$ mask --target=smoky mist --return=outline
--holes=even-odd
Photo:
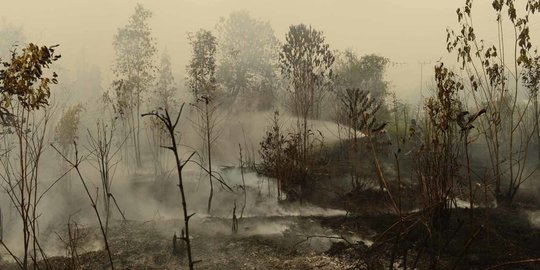
[[[539,0],[449,1],[279,1],[215,0],[82,2],[59,0],[33,3],[19,2],[2,3],[0,18],[0,269],[449,269],[537,269],[540,232],[539,166],[540,162],[540,111],[538,105],[540,65],[538,30]]]

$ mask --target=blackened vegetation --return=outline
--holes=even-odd
[[[314,239],[328,239],[322,261],[337,268],[384,269],[497,269],[502,268],[537,269],[540,232],[528,214],[540,212],[539,199],[524,199],[525,183],[535,186],[540,162],[540,137],[538,99],[540,56],[533,48],[529,18],[540,10],[540,1],[527,0],[522,11],[510,0],[492,0],[498,33],[498,45],[489,45],[479,38],[472,21],[472,0],[466,0],[463,8],[457,10],[459,31],[448,30],[447,50],[456,55],[460,70],[456,72],[440,61],[434,67],[432,94],[423,100],[415,114],[393,94],[393,108],[388,108],[389,85],[384,76],[389,59],[375,55],[356,56],[351,50],[341,53],[331,49],[322,32],[306,24],[292,25],[280,46],[269,24],[250,18],[246,12],[234,13],[217,25],[217,34],[203,29],[189,36],[193,56],[186,68],[186,86],[191,93],[192,123],[202,142],[199,151],[180,143],[179,133],[190,129],[180,124],[184,106],[176,98],[170,58],[163,55],[157,84],[154,75],[156,47],[148,22],[152,13],[138,4],[127,26],[120,28],[115,38],[114,95],[106,98],[114,113],[111,121],[98,120],[96,132],[88,131],[87,154],[79,152],[77,141],[83,106],[75,104],[67,109],[56,126],[54,148],[68,171],[48,187],[40,180],[40,161],[46,145],[47,124],[50,118],[50,85],[57,83],[55,73],[47,74],[47,68],[59,58],[54,48],[31,44],[17,51],[0,67],[0,141],[5,147],[0,154],[0,181],[21,226],[20,251],[6,244],[4,209],[0,209],[0,244],[12,262],[0,261],[0,267],[27,269],[82,269],[134,267],[222,267],[226,269],[249,268],[248,261],[254,255],[259,268],[300,269],[324,267],[303,264],[308,256],[299,256],[299,246]],[[150,190],[159,190],[159,204],[181,197],[181,221],[128,221],[112,193],[113,172],[123,156],[127,170],[141,170],[146,164],[139,131],[149,129],[154,176],[159,180],[169,177],[161,149],[172,151],[179,187],[168,191],[167,181],[154,181]],[[102,251],[80,253],[88,233],[69,217],[66,234],[58,234],[68,258],[48,258],[39,240],[40,200],[71,170],[76,173],[97,220]],[[235,116],[245,109],[275,110],[259,143],[257,159],[247,140],[232,142],[236,150],[225,154],[239,157],[238,189],[232,190],[218,172],[221,146],[230,142],[219,142],[222,116]],[[191,162],[204,174],[209,191],[202,204],[209,217],[193,219],[198,193],[188,202],[188,193],[196,191],[194,183],[185,181],[184,167]],[[259,196],[253,201],[249,168],[268,179],[269,193],[273,182],[278,193],[268,201]],[[89,159],[99,172],[99,184],[94,197],[91,182],[81,172],[81,163]],[[145,97],[155,85],[149,113],[139,114],[145,109]],[[122,217],[121,225],[112,222],[111,202]],[[335,127],[331,139],[319,127],[320,123]],[[181,146],[190,149],[186,159],[182,158]],[[121,124],[122,140],[116,131],[116,120]],[[301,263],[280,261],[285,258],[301,259]],[[228,194],[214,188],[216,180]],[[515,35],[503,35],[507,25]],[[143,116],[150,116],[150,123],[140,122]],[[317,234],[298,235],[306,230]],[[292,121],[284,124],[283,115]],[[302,213],[311,206],[315,211]]]
[[[347,127],[347,138],[350,143],[349,158],[349,163],[352,188],[357,189],[361,187],[360,170],[357,166],[360,157],[360,141],[362,136],[369,133],[384,135],[383,133],[387,123],[381,123],[376,126],[376,118],[383,103],[381,100],[377,100],[373,98],[369,90],[374,84],[372,79],[361,82],[362,88],[347,88],[342,91],[337,91],[336,95],[339,102],[338,121]]]
[[[302,146],[303,135],[299,133],[291,133],[285,134],[280,126],[279,117],[279,112],[275,111],[274,115],[272,125],[266,134],[263,140],[260,144],[261,148],[260,152],[262,160],[262,163],[257,168],[260,173],[275,178],[277,182],[277,192],[278,200],[285,198],[289,201],[301,201],[305,195],[305,190],[310,184],[309,182],[319,175],[324,173],[324,166],[326,162],[322,159],[320,154],[323,149],[323,138],[321,134],[316,134],[312,131],[308,129],[306,149]],[[307,155],[302,152],[307,150]]]
[[[314,149],[298,155],[298,141],[303,139],[301,130],[309,125],[309,121],[295,129],[283,130],[276,112],[261,145],[261,161],[259,172],[276,179],[281,199],[341,207],[349,211],[347,218],[328,218],[328,226],[341,227],[361,232],[375,227],[374,244],[369,247],[346,241],[334,247],[331,252],[362,258],[369,268],[396,268],[445,269],[517,267],[521,269],[535,269],[533,264],[538,263],[536,251],[539,232],[529,221],[526,214],[517,206],[516,197],[523,183],[534,175],[537,161],[531,158],[530,150],[538,133],[537,110],[528,111],[535,104],[538,73],[535,55],[529,38],[528,15],[537,12],[540,5],[532,1],[527,4],[526,15],[520,18],[512,1],[494,1],[493,7],[498,16],[498,24],[502,29],[502,16],[507,16],[515,32],[515,58],[510,71],[498,56],[505,47],[486,47],[476,36],[471,20],[472,2],[467,0],[466,7],[457,11],[462,30],[458,33],[449,31],[448,50],[456,53],[467,79],[440,63],[435,66],[434,94],[423,101],[423,109],[418,118],[406,123],[408,134],[394,134],[398,139],[380,139],[387,136],[387,124],[378,104],[383,103],[366,90],[371,88],[369,79],[356,84],[358,88],[336,89],[335,99],[339,101],[338,118],[347,130],[345,138],[336,143],[314,145],[315,139],[300,141]],[[330,184],[339,176],[351,177],[350,186],[346,187]],[[523,103],[518,93],[524,87],[531,92]],[[508,77],[509,72],[522,75],[525,84],[521,84],[519,76]],[[464,95],[473,95],[473,102],[465,102]],[[304,119],[317,119],[317,114],[308,114]],[[395,122],[396,130],[404,123]],[[317,133],[309,129],[312,136]],[[295,85],[298,92],[303,90]]]

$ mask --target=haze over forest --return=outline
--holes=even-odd
[[[187,269],[404,269],[540,269],[540,51],[540,0],[285,0],[220,0],[0,1],[0,266],[0,270]]]
[[[190,47],[187,38],[188,32],[194,32],[201,28],[212,30],[222,17],[226,17],[233,11],[247,11],[253,17],[270,23],[278,39],[282,42],[289,25],[299,23],[311,24],[315,28],[324,32],[328,42],[334,50],[352,49],[360,55],[375,53],[388,58],[396,65],[389,67],[387,76],[392,85],[391,89],[408,101],[418,102],[417,90],[420,86],[420,63],[426,62],[424,84],[430,84],[430,66],[443,57],[448,57],[445,47],[446,28],[456,26],[455,10],[464,4],[460,0],[414,1],[341,1],[339,5],[323,0],[295,0],[284,3],[268,0],[246,1],[230,0],[199,0],[183,1],[138,1],[154,13],[150,23],[159,51],[167,51],[171,56],[174,74],[181,87],[185,68],[189,60]],[[133,1],[39,1],[31,5],[20,1],[8,1],[4,3],[0,15],[4,23],[10,23],[17,27],[21,27],[26,38],[38,43],[62,45],[62,53],[65,57],[59,65],[72,75],[81,66],[97,66],[102,76],[102,87],[107,87],[111,80],[111,60],[115,58],[112,42],[118,27],[124,24],[132,12]],[[495,16],[489,12],[490,3],[478,2],[475,16],[477,23],[476,27],[485,34],[483,38],[493,41],[496,37]],[[540,28],[538,24],[533,24],[533,28]]]

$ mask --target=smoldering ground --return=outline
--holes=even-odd
[[[325,216],[341,216],[347,214],[342,210],[325,209],[307,204],[281,204],[275,199],[277,195],[274,180],[245,169],[243,182],[239,168],[218,170],[224,181],[233,191],[227,189],[216,182],[218,192],[215,196],[212,217],[206,214],[209,187],[207,174],[202,171],[198,164],[205,166],[205,160],[197,154],[197,163],[188,164],[183,173],[185,181],[189,211],[196,214],[193,220],[195,227],[204,224],[211,224],[204,227],[205,233],[229,233],[233,208],[236,203],[236,215],[240,218],[240,211],[244,208],[242,226],[239,233],[243,235],[257,235],[282,234],[297,223],[294,217]],[[147,222],[153,220],[174,220],[179,218],[181,213],[180,200],[175,169],[170,153],[164,152],[161,158],[165,174],[156,177],[152,168],[152,157],[148,152],[144,156],[146,169],[127,167],[120,152],[114,160],[115,164],[112,176],[111,192],[119,206],[111,205],[112,220],[120,222],[122,217],[120,210],[127,220]],[[79,177],[52,147],[47,147],[43,155],[51,158],[44,159],[40,168],[41,182],[40,191],[46,191],[39,204],[40,241],[49,256],[66,255],[64,240],[68,222],[74,222],[85,228],[97,228],[96,219]],[[242,114],[227,118],[220,124],[222,133],[216,142],[215,160],[218,168],[238,167],[238,143],[252,151],[257,151],[256,142],[260,141],[265,131],[265,122],[274,112],[261,112],[254,114]],[[86,142],[87,135],[81,135],[78,145],[79,155],[84,158],[81,164],[81,173],[97,203],[98,208],[103,214],[103,200],[99,172]],[[22,235],[22,227],[15,211],[8,198],[3,196],[4,240],[14,253],[21,252],[20,236]],[[201,145],[200,139],[189,115],[185,115],[181,121],[185,128],[178,134],[181,139],[181,145]],[[318,130],[327,142],[338,140],[339,126],[327,121],[314,122],[313,128]],[[103,248],[103,244],[96,235],[80,246],[85,251],[95,251]],[[295,118],[284,115],[282,121],[284,129],[292,129],[295,122]],[[84,112],[82,119],[86,119],[83,125],[92,126],[93,119],[88,115],[93,112]],[[319,225],[305,231],[317,234],[324,233]],[[198,149],[191,147],[183,147],[183,157]],[[164,234],[180,233],[179,226]],[[243,188],[246,188],[246,201],[244,205]],[[119,141],[115,143],[121,143],[122,136],[117,129]],[[258,153],[251,152],[253,156],[258,157]]]

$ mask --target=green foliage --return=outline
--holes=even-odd
[[[355,88],[367,86],[365,90],[369,91],[373,97],[381,101],[385,99],[388,94],[388,89],[389,83],[384,80],[384,74],[389,63],[389,59],[375,54],[365,55],[360,58],[352,51],[346,50],[336,62],[335,74],[336,74],[335,84],[338,89]]]
[[[232,13],[226,18],[222,18],[220,22],[217,26],[219,45],[219,63],[217,69],[217,78],[223,85],[229,99],[233,102],[239,99],[244,99],[244,103],[254,103],[253,100],[258,98],[258,107],[263,110],[271,108],[277,81],[276,68],[279,45],[272,28],[269,23],[252,18],[247,12],[242,11]]]
[[[50,84],[57,84],[57,74],[53,72],[50,76],[45,75],[44,71],[49,68],[49,65],[58,60],[60,55],[55,54],[55,49],[58,45],[48,47],[44,45],[40,47],[31,43],[22,49],[20,54],[17,50],[12,51],[11,61],[1,63],[3,68],[0,72],[0,110],[3,115],[7,114],[10,107],[17,101],[25,110],[35,110],[48,105],[50,94]]]
[[[280,112],[276,111],[272,120],[271,126],[267,130],[263,139],[260,143],[260,149],[259,153],[261,157],[261,163],[259,167],[262,174],[270,176],[280,180],[279,170],[283,165],[284,161],[283,152],[287,146],[287,141],[284,135],[279,122],[279,113]]]
[[[119,28],[114,38],[113,44],[116,54],[116,59],[113,68],[113,70],[117,78],[114,83],[116,94],[118,110],[124,111],[133,107],[141,103],[140,96],[142,92],[150,88],[154,79],[156,46],[155,41],[151,34],[151,29],[148,24],[148,20],[152,17],[152,12],[144,8],[140,3],[135,8],[135,12],[130,18],[128,24],[123,27]]]
[[[55,129],[55,141],[61,146],[63,150],[68,150],[72,144],[78,139],[78,132],[80,121],[80,114],[83,110],[83,106],[79,103],[68,108],[64,113],[58,123]]]
[[[440,229],[446,227],[450,216],[453,202],[455,198],[455,186],[459,177],[460,162],[458,161],[461,147],[459,143],[460,135],[456,120],[458,115],[461,111],[461,103],[459,99],[459,92],[463,90],[463,86],[459,81],[459,77],[442,64],[435,67],[436,94],[425,101],[425,105],[428,118],[424,143],[420,150],[416,154],[414,162],[419,186],[423,187],[420,192],[424,209],[429,209],[429,225]]]
[[[289,31],[286,35],[286,41],[280,53],[279,62],[282,74],[289,80],[290,85],[289,89],[293,95],[293,109],[295,114],[304,118],[317,115],[316,109],[324,94],[325,87],[329,86],[330,82],[333,77],[332,68],[335,58],[328,45],[322,32],[300,23],[300,25],[291,25]]]
[[[487,113],[478,123],[479,134],[483,135],[490,155],[493,177],[495,181],[495,193],[499,199],[511,201],[522,183],[528,178],[527,166],[524,166],[530,158],[528,154],[528,148],[534,133],[528,126],[525,116],[533,103],[536,112],[538,106],[536,93],[538,68],[537,61],[538,54],[532,43],[529,18],[540,10],[540,5],[538,1],[526,1],[522,4],[518,4],[513,0],[492,0],[493,11],[496,16],[498,44],[490,45],[480,38],[474,27],[472,16],[473,6],[471,0],[467,0],[464,7],[457,10],[459,31],[447,30],[447,50],[456,54],[457,59],[467,79],[464,83],[465,88],[472,97],[478,110],[485,109]],[[508,188],[506,194],[502,193],[501,184],[504,180],[508,182]],[[535,114],[536,123],[539,116]],[[510,34],[505,34],[509,30]]]
[[[523,85],[529,89],[529,94],[532,96],[537,97],[539,88],[540,88],[540,56],[536,56],[532,58],[531,57],[530,61],[527,66],[528,67],[522,74]]]
[[[312,78],[317,84],[321,84],[324,80],[326,76],[331,75],[332,72],[331,67],[335,59],[334,54],[329,50],[329,45],[325,43],[325,38],[322,32],[303,24],[290,26],[289,31],[286,36],[286,42],[282,47],[282,51],[280,54],[280,66],[283,74],[291,79],[300,79],[295,77],[299,75],[310,71],[314,73]]]
[[[188,35],[192,49],[192,57],[189,64],[186,66],[188,76],[187,77],[187,85],[194,95],[197,98],[202,95],[213,97],[217,88],[217,84],[215,75],[216,71],[216,52],[217,44],[216,37],[208,30],[201,29],[197,33]]]
[[[430,122],[434,130],[438,132],[445,132],[449,130],[452,124],[457,117],[457,114],[461,112],[461,103],[458,96],[459,91],[463,90],[463,85],[459,80],[458,76],[447,68],[446,68],[442,62],[440,65],[435,67],[435,77],[437,90],[435,97],[431,97],[426,100],[426,107],[429,117]]]
[[[45,136],[50,115],[48,111],[37,113],[36,111],[49,105],[50,85],[57,83],[57,76],[54,72],[50,75],[45,73],[50,65],[61,57],[55,54],[55,46],[40,46],[30,43],[20,51],[13,49],[10,62],[1,62],[0,75],[0,124],[9,127],[9,133],[14,134],[13,154],[9,151],[3,154],[0,163],[4,170],[0,170],[2,181],[2,186],[20,218],[20,226],[23,232],[22,241],[16,244],[21,248],[19,258],[12,254],[12,258],[16,261],[20,269],[28,269],[30,264],[30,256],[36,261],[45,259],[41,252],[40,256],[35,247],[38,245],[38,219],[40,215],[37,210],[41,192],[38,187],[42,186],[40,180],[39,165],[45,146]],[[10,140],[4,140],[4,149],[9,148]],[[8,247],[3,243],[4,249]]]
[[[302,199],[303,191],[309,184],[308,180],[312,179],[323,169],[320,165],[317,159],[317,150],[323,149],[323,139],[322,134],[317,135],[310,130],[308,130],[306,146],[304,145],[305,139],[301,132],[296,132],[285,134],[282,129],[279,117],[279,112],[276,111],[269,127],[260,143],[260,148],[259,153],[261,158],[261,162],[257,167],[258,172],[262,174],[276,179],[278,188],[278,199],[281,199],[281,194],[286,195],[288,200]]]
[[[377,115],[381,107],[381,102],[372,96],[368,90],[363,90],[359,88],[348,88],[338,93],[338,99],[340,104],[339,109],[339,120],[350,127],[356,135],[359,130],[364,132],[368,129],[372,129],[377,119]]]
[[[113,82],[116,100],[112,107],[124,122],[124,132],[133,131],[130,139],[134,148],[134,157],[139,168],[143,166],[141,155],[140,137],[141,123],[139,116],[143,105],[143,97],[144,93],[151,90],[154,85],[155,69],[155,62],[156,46],[148,22],[153,14],[138,3],[135,8],[135,12],[130,18],[128,24],[120,28],[114,38],[113,44],[116,54],[116,60],[113,68],[116,78]]]
[[[119,76],[126,76],[126,79],[137,79],[139,78],[130,78],[133,76],[141,77],[139,79],[147,79],[153,76],[152,72],[154,68],[154,56],[156,52],[156,48],[154,39],[151,34],[151,29],[148,24],[148,20],[152,17],[151,11],[144,8],[140,3],[135,8],[135,12],[130,18],[128,24],[123,27],[118,29],[116,36],[115,34],[113,45],[117,56],[114,68],[115,73]]]

